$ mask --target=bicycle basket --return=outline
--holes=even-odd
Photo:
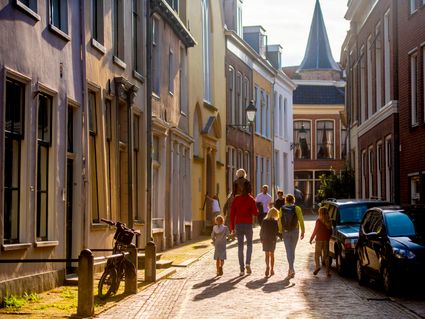
[[[119,226],[121,227],[117,227],[117,231],[115,238],[120,243],[127,245],[131,244],[132,240],[134,236],[134,232],[130,229],[129,229],[122,225]]]

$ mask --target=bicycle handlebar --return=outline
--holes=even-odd
[[[102,218],[101,217],[101,221],[106,223],[112,226],[115,226],[116,224],[116,223],[110,220],[109,220]]]
[[[106,223],[112,226],[118,226],[116,225],[120,222],[116,222],[103,218],[101,218],[101,221]],[[124,224],[120,223],[123,226],[127,229],[129,229],[137,236],[141,235],[141,232],[138,230],[131,229],[126,227]]]

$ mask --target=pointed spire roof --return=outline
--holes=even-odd
[[[316,3],[312,22],[307,46],[304,58],[297,71],[312,70],[335,70],[340,71],[340,68],[333,58],[322,13],[319,0],[316,0]]]

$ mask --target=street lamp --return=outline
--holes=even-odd
[[[229,124],[226,126],[237,127],[241,127],[246,129],[251,126],[255,119],[256,112],[257,110],[254,104],[254,100],[251,100],[249,104],[245,109],[247,119],[248,123],[246,124]]]

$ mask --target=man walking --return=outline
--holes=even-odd
[[[245,275],[245,268],[247,274],[251,274],[251,269],[250,265],[252,253],[253,225],[253,217],[258,214],[255,201],[251,195],[247,194],[244,195],[236,196],[233,200],[230,211],[230,229],[232,234],[234,234],[236,230],[236,235],[238,242],[238,256],[240,268],[240,276]],[[246,263],[244,263],[244,243],[245,237],[247,242]]]
[[[258,221],[261,226],[262,221],[266,215],[269,209],[269,206],[272,201],[272,197],[271,196],[268,192],[268,185],[263,185],[262,190],[262,192],[257,195],[255,200],[257,203],[261,203],[263,208],[262,213],[263,214],[259,214]]]

